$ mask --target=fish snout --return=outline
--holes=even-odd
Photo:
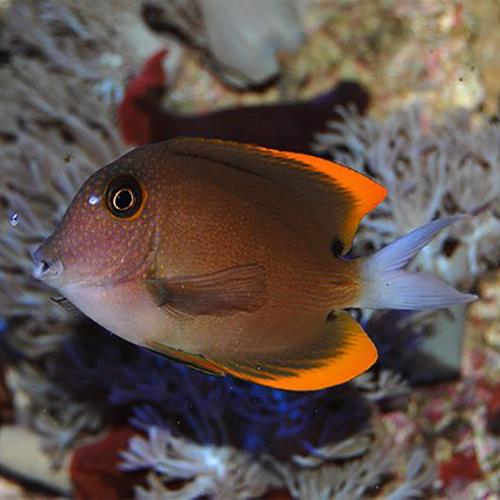
[[[47,282],[52,282],[58,278],[59,278],[63,270],[63,266],[61,260],[57,258],[52,258],[45,254],[43,244],[32,253],[32,259],[34,263],[34,267],[33,276],[37,279]]]

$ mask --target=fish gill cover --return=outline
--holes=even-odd
[[[494,449],[485,422],[494,422],[496,412],[487,373],[497,357],[474,352],[464,369],[469,383],[441,388],[432,396],[420,389],[410,394],[409,383],[419,378],[410,365],[436,319],[394,312],[361,317],[381,353],[379,366],[347,386],[309,394],[286,393],[234,380],[208,377],[105,334],[92,323],[74,320],[50,300],[51,293],[32,277],[31,250],[46,237],[60,217],[77,188],[88,175],[126,149],[117,131],[115,113],[129,78],[164,41],[163,35],[146,30],[139,3],[126,0],[101,4],[45,1],[38,3],[19,0],[3,16],[0,104],[2,108],[0,165],[0,315],[6,327],[1,336],[0,418],[17,430],[22,426],[32,429],[55,466],[63,467],[68,453],[73,457],[73,478],[76,485],[84,472],[96,475],[92,493],[97,496],[112,473],[116,484],[137,469],[148,474],[132,475],[136,498],[192,498],[203,494],[227,498],[259,497],[270,491],[285,490],[294,498],[352,498],[381,491],[395,499],[429,492],[436,476],[435,449],[443,428],[466,451],[452,463],[441,455],[440,477],[450,489],[461,463],[480,465],[478,489],[494,490]],[[330,155],[382,181],[390,189],[387,201],[364,221],[354,249],[359,253],[380,247],[414,227],[442,215],[467,212],[476,216],[448,229],[414,265],[467,287],[497,263],[499,146],[499,120],[461,110],[436,118],[423,106],[388,114],[384,120],[345,113],[345,120],[319,132],[312,150]],[[112,434],[117,426],[126,426],[133,437],[116,450],[110,444],[117,470],[96,471],[77,452],[88,439]],[[236,94],[225,95],[204,72],[215,102],[239,102]],[[413,17],[400,6],[385,14],[399,27]],[[350,30],[344,6],[328,16],[339,18],[345,32],[362,37],[365,30]],[[484,437],[480,451],[470,457],[472,434]],[[199,79],[199,70],[187,59],[187,78]],[[194,3],[177,1],[164,4],[187,10]],[[324,52],[313,46],[314,59],[321,68]],[[392,55],[389,42],[382,40],[384,58]],[[0,448],[0,464],[9,457],[8,447]],[[184,85],[184,93],[200,94],[195,86]],[[378,18],[372,14],[360,18],[357,25]],[[358,53],[351,61],[360,69],[363,65]],[[336,47],[348,57],[341,36]],[[177,87],[172,93],[177,99],[184,94]],[[118,10],[121,30],[114,29]],[[300,80],[306,70],[295,67]],[[461,49],[452,43],[451,55]],[[404,46],[415,51],[418,43]],[[432,13],[432,19],[449,13]]]

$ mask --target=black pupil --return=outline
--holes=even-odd
[[[122,211],[128,210],[132,205],[134,201],[134,196],[130,189],[122,189],[115,194],[114,202],[115,208]]]

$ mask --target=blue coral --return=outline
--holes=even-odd
[[[353,385],[347,384],[326,390],[308,393],[295,393],[273,389],[227,377],[221,378],[203,374],[145,349],[134,346],[114,336],[110,336],[91,323],[87,323],[76,329],[85,333],[68,338],[58,355],[47,357],[48,372],[53,381],[64,386],[76,399],[87,401],[112,418],[126,418],[135,426],[144,429],[152,425],[159,426],[188,437],[201,444],[231,445],[255,455],[267,452],[284,457],[294,453],[303,453],[350,436],[366,426],[371,414],[370,405]]]

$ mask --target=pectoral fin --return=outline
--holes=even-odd
[[[229,268],[215,272],[201,275],[183,276],[172,278],[155,278],[147,280],[147,285],[157,304],[165,309],[168,313],[191,316],[202,315],[209,315],[222,316],[234,314],[238,312],[251,312],[257,309],[263,304],[266,285],[266,276],[265,269],[260,264],[251,264]]]
[[[308,346],[302,346],[294,351],[284,351],[271,359],[263,355],[261,360],[251,358],[236,362],[228,359],[212,358],[212,362],[216,363],[225,372],[239,378],[274,388],[298,391],[306,391],[322,389],[347,382],[365,371],[377,361],[377,352],[375,346],[357,322],[348,314],[344,312],[339,312],[326,322],[325,330],[320,339]]]

